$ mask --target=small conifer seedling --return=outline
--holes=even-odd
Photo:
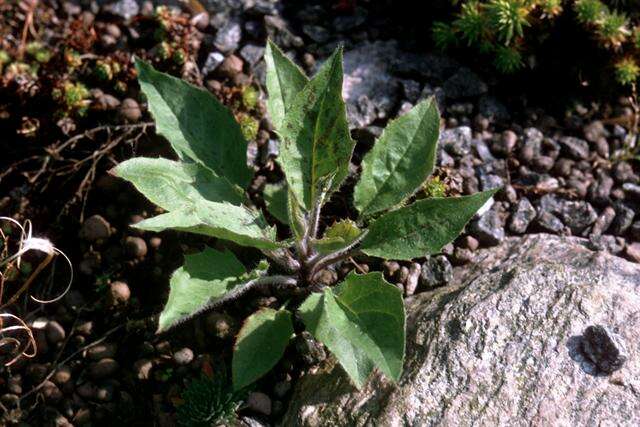
[[[384,280],[382,273],[350,274],[335,287],[322,286],[319,279],[322,271],[358,253],[386,259],[408,260],[436,253],[459,234],[465,225],[495,192],[491,191],[462,197],[434,197],[408,203],[434,170],[440,119],[434,99],[419,102],[412,110],[390,123],[362,162],[360,177],[353,194],[353,203],[359,214],[357,221],[341,220],[321,231],[321,209],[331,194],[339,190],[347,175],[355,142],[351,139],[342,95],[342,50],[336,50],[311,80],[271,42],[264,53],[267,67],[268,112],[280,140],[279,163],[285,175],[285,184],[265,190],[266,205],[273,217],[289,225],[291,238],[277,241],[275,228],[269,225],[263,214],[250,203],[245,191],[254,174],[247,165],[247,144],[233,115],[208,92],[156,70],[138,59],[138,77],[159,133],[168,140],[180,160],[157,158],[133,158],[118,165],[113,173],[131,182],[147,198],[167,212],[135,224],[138,229],[154,231],[173,229],[219,238],[262,251],[266,259],[249,272],[231,251],[210,249],[185,257],[185,263],[171,275],[169,298],[159,318],[159,332],[167,330],[203,311],[215,309],[257,287],[269,287],[294,294],[277,309],[263,308],[247,318],[237,336],[232,363],[232,383],[237,391],[265,375],[279,361],[294,333],[294,319],[298,319],[315,338],[326,345],[358,388],[362,386],[375,367],[392,380],[400,379],[405,351],[405,315],[401,291]]]

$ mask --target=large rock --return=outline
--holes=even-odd
[[[346,101],[349,123],[351,128],[363,128],[369,125],[378,118],[383,119],[389,117],[396,103],[400,85],[399,80],[391,74],[390,59],[400,55],[396,42],[390,41],[386,42],[378,41],[374,43],[364,43],[355,48],[344,53],[344,70],[343,95]]]
[[[328,362],[317,373],[308,375],[299,381],[283,425],[332,426],[513,425],[640,425],[640,358],[638,354],[640,333],[640,267],[622,259],[587,249],[585,240],[547,235],[531,235],[524,238],[508,238],[499,246],[479,252],[478,263],[455,270],[455,285],[407,299],[407,352],[403,375],[397,386],[375,374],[361,391],[356,391],[335,362]],[[597,340],[583,333],[591,325],[603,325]],[[621,368],[608,375],[597,366],[616,367],[625,360]]]

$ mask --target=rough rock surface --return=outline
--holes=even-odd
[[[396,386],[376,374],[359,393],[352,387],[343,371],[330,361],[315,374],[306,375],[298,384],[283,425],[335,426],[494,425],[640,425],[640,358],[637,351],[640,338],[640,267],[617,257],[587,249],[583,239],[542,235],[506,239],[500,246],[479,252],[479,260],[470,267],[456,269],[454,285],[408,299],[407,352],[403,376]],[[620,369],[608,374],[597,368],[585,353],[585,330],[591,325],[602,325],[617,334],[615,339],[627,342],[628,358]]]

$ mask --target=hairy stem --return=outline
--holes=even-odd
[[[262,250],[263,254],[267,256],[277,264],[288,272],[293,273],[297,272],[300,268],[300,264],[291,254],[288,249],[278,249],[274,250]]]
[[[360,236],[347,246],[339,250],[324,256],[314,261],[314,262],[309,269],[309,278],[312,280],[316,274],[325,268],[339,261],[355,255],[360,251],[356,248],[368,234],[368,230],[365,230]]]
[[[219,307],[242,296],[252,289],[256,288],[260,286],[269,285],[292,287],[297,285],[297,279],[292,276],[275,275],[273,276],[265,276],[254,279],[237,286],[220,298],[204,306],[199,312],[208,311]]]

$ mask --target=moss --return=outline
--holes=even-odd
[[[259,124],[258,120],[249,115],[245,114],[240,114],[238,118],[239,123],[243,134],[246,140],[251,141],[255,140],[257,136],[259,128]]]
[[[37,42],[32,42],[27,44],[25,50],[28,55],[33,58],[36,62],[41,63],[47,63],[51,59],[52,55],[51,51],[44,47],[41,43]]]
[[[616,80],[620,83],[624,85],[630,85],[636,82],[640,74],[640,68],[633,58],[624,58],[615,64],[615,72]]]
[[[113,76],[113,71],[110,65],[104,61],[100,60],[96,62],[93,75],[99,80],[102,81],[108,81],[112,80]]]
[[[255,109],[258,103],[259,95],[258,91],[252,86],[248,86],[243,89],[242,94],[242,104],[245,109],[250,111]]]
[[[445,197],[448,189],[447,185],[443,182],[442,182],[438,176],[433,176],[427,180],[423,186],[423,190],[427,198],[440,197]]]

